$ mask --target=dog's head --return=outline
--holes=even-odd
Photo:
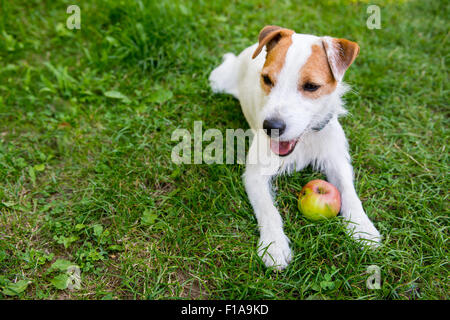
[[[266,102],[261,112],[262,126],[271,138],[271,147],[276,153],[282,156],[287,155],[292,152],[300,136],[309,129],[319,125],[328,115],[341,112],[340,97],[345,90],[341,83],[344,73],[353,62],[359,52],[359,47],[357,43],[344,39],[298,34],[291,30],[275,26],[265,26],[259,34],[259,44],[253,55],[255,59],[265,46],[267,52],[264,65],[261,71],[260,84],[267,97]]]

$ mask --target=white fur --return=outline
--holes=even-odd
[[[222,92],[231,94],[239,99],[244,114],[255,135],[247,157],[247,166],[243,177],[247,193],[257,219],[260,230],[259,253],[265,264],[281,270],[287,266],[292,257],[288,239],[284,233],[282,220],[273,200],[271,189],[271,181],[276,175],[302,169],[310,164],[316,169],[325,173],[329,182],[335,185],[340,191],[342,200],[341,213],[345,220],[348,229],[354,238],[375,246],[380,242],[381,236],[365,213],[353,185],[353,172],[346,138],[338,119],[339,115],[345,113],[341,97],[347,90],[347,86],[339,80],[336,90],[330,94],[314,100],[306,98],[298,91],[299,71],[311,54],[311,45],[321,43],[322,38],[310,35],[292,34],[292,44],[287,51],[285,63],[278,76],[276,83],[269,95],[265,94],[260,85],[260,73],[265,61],[265,51],[261,52],[255,59],[251,57],[258,44],[247,48],[237,57],[231,53],[224,55],[225,61],[212,72],[209,79],[214,92]],[[269,150],[270,139],[261,128],[265,118],[275,117],[283,119],[286,123],[286,131],[280,136],[280,140],[290,140],[298,137],[298,143],[292,153],[285,157],[279,157]],[[332,119],[322,130],[317,132],[310,129],[319,123],[330,111],[334,114]]]

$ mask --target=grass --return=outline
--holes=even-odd
[[[370,1],[381,6],[381,30],[367,29],[367,1],[245,1],[77,1],[81,9],[81,30],[66,29],[67,3],[60,1],[21,0],[0,2],[0,298],[7,299],[327,299],[449,299],[448,198],[448,29],[449,4],[444,1]],[[346,234],[339,218],[314,224],[299,216],[295,198],[306,181],[324,177],[309,170],[276,179],[277,200],[295,255],[289,267],[281,274],[265,268],[256,253],[258,229],[241,180],[243,165],[176,165],[170,161],[172,131],[182,127],[192,131],[194,121],[203,121],[203,128],[233,129],[248,128],[238,103],[229,96],[212,94],[206,78],[225,52],[238,52],[256,41],[259,30],[266,24],[279,24],[303,33],[341,37],[359,42],[362,52],[345,77],[354,90],[345,96],[349,115],[341,120],[351,146],[357,189],[367,212],[385,238],[379,250],[360,249]],[[64,286],[64,260],[81,268],[81,289],[71,291]],[[381,267],[381,290],[366,289],[367,266]]]

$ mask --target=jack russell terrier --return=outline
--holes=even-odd
[[[212,91],[231,94],[239,100],[245,117],[254,133],[254,137],[248,152],[245,172],[243,176],[246,190],[257,219],[260,232],[258,252],[266,266],[280,270],[285,268],[292,258],[289,240],[283,230],[283,222],[273,200],[271,189],[271,180],[279,174],[300,170],[309,165],[325,174],[329,182],[335,185],[340,192],[342,201],[341,212],[348,230],[353,237],[361,242],[375,247],[379,245],[381,238],[380,234],[365,213],[353,183],[353,169],[351,165],[347,141],[343,130],[338,121],[338,116],[345,113],[341,97],[349,88],[342,80],[345,72],[359,53],[359,45],[349,40],[296,33],[292,30],[275,26],[265,26],[259,34],[259,42],[247,48],[237,56],[232,53],[225,54],[223,63],[211,72],[209,79]]]

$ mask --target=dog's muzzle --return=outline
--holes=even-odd
[[[270,139],[270,147],[272,151],[276,154],[280,156],[286,156],[291,153],[294,149],[297,141],[296,139],[288,141],[281,141],[278,139],[284,132],[286,128],[286,123],[282,120],[277,118],[265,119],[263,123],[263,128]]]
[[[275,118],[271,118],[273,119],[268,119],[264,120],[263,124],[263,128],[268,136],[272,138],[275,138],[281,136],[284,132],[286,128],[286,124],[283,120]]]

